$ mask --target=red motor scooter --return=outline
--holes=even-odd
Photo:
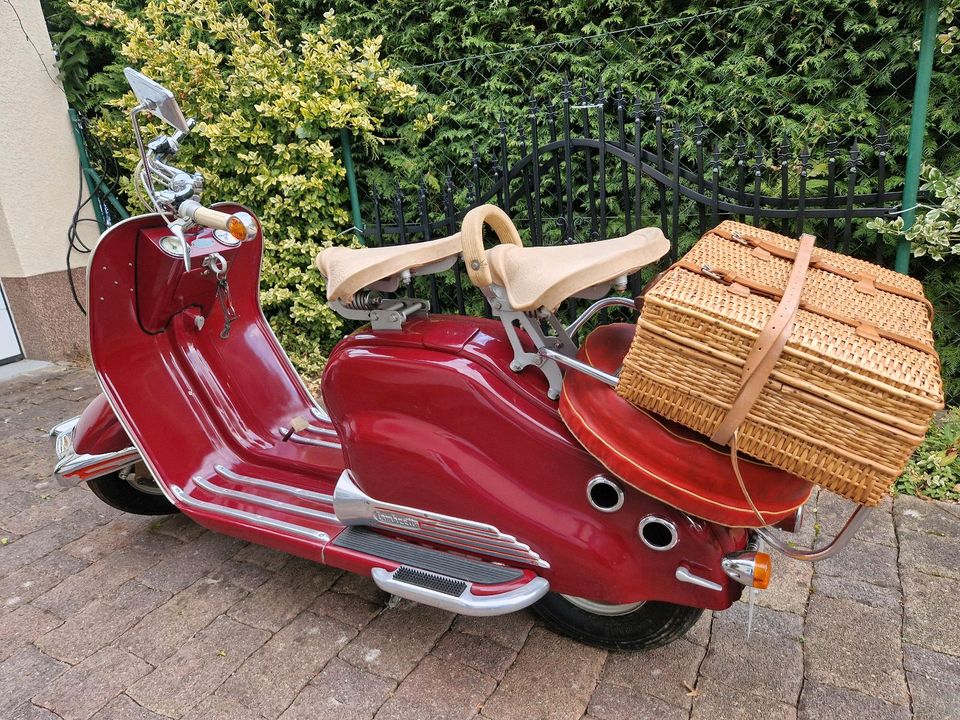
[[[124,220],[103,234],[90,261],[88,283],[91,356],[103,391],[83,413],[51,430],[59,461],[54,474],[64,484],[86,483],[104,502],[142,515],[183,512],[205,527],[368,576],[387,593],[465,614],[494,615],[531,607],[558,631],[604,647],[638,649],[661,645],[683,635],[705,609],[727,609],[746,587],[766,587],[770,558],[758,550],[762,536],[793,556],[819,558],[836,551],[863,520],[858,513],[831,547],[810,554],[790,547],[761,524],[796,529],[810,485],[759,463],[743,463],[761,519],[745,511],[725,451],[689,432],[626,405],[610,389],[632,336],[633,325],[602,325],[578,348],[578,331],[601,308],[635,302],[605,295],[613,285],[666,253],[669,244],[656,228],[582,246],[524,249],[508,216],[490,205],[472,210],[455,236],[411,245],[359,249],[329,248],[318,257],[332,308],[347,318],[369,323],[334,348],[322,378],[322,404],[315,402],[285,355],[260,310],[258,295],[262,240],[256,217],[238,204],[200,205],[201,177],[170,165],[189,126],[169,91],[129,68],[126,75],[140,103],[131,114],[141,158],[135,180],[157,212]],[[496,319],[429,314],[429,304],[402,292],[414,277],[449,269],[462,256],[472,281],[484,291]],[[626,438],[651,486],[637,489],[615,476],[570,433],[560,407],[598,437]],[[551,311],[570,296],[597,300],[582,316],[565,328]],[[137,117],[148,110],[175,127],[176,133],[144,143]],[[492,227],[502,244],[484,251],[483,227]]]

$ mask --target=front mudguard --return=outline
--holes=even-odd
[[[116,472],[140,459],[140,454],[123,429],[104,395],[100,393],[79,416],[67,420],[52,428],[49,434],[58,460],[53,473],[58,483],[64,486],[70,486]]]

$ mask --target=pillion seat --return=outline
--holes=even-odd
[[[325,248],[317,255],[316,265],[327,280],[327,300],[349,304],[356,293],[365,288],[388,291],[395,290],[406,272],[411,276],[440,272],[452,267],[461,251],[461,237],[458,233],[451,236],[430,241],[393,246],[354,248],[338,247]]]
[[[657,260],[669,251],[669,242],[658,227],[638,230],[622,237],[576,245],[544,247],[525,247],[512,244],[501,244],[485,252],[494,282],[502,287],[512,308],[519,311],[528,311],[543,307],[553,312],[566,299],[573,296],[596,300],[606,294],[610,283],[616,279],[630,274]]]
[[[464,218],[462,230],[464,258],[471,281],[489,296],[499,297],[500,310],[505,299],[511,311],[526,312],[544,308],[553,313],[565,299],[573,296],[594,299],[604,296],[613,282],[656,261],[669,251],[670,243],[659,228],[644,228],[622,237],[576,245],[544,247],[524,247],[509,215],[497,207],[488,205],[474,208]],[[489,250],[484,250],[482,237],[485,224],[493,230],[500,244]]]

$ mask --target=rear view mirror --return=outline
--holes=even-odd
[[[178,130],[185,134],[189,132],[189,127],[172,92],[141,73],[127,66],[124,70],[124,74],[131,88],[142,106],[153,114]]]

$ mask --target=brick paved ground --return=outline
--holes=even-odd
[[[606,653],[553,635],[526,613],[494,619],[460,617],[408,602],[390,603],[371,582],[206,531],[180,516],[158,519],[126,516],[104,506],[86,488],[60,489],[48,482],[52,459],[44,431],[56,421],[77,413],[97,389],[89,370],[58,368],[0,384],[0,646],[0,720],[117,720],[281,718],[285,720],[435,718],[615,720],[703,718],[960,718],[960,508],[904,498],[885,504],[842,556],[813,566],[777,558],[774,588],[760,595],[751,639],[746,639],[746,605],[704,618],[685,639],[648,654]],[[844,508],[824,493],[806,532],[836,529]]]

